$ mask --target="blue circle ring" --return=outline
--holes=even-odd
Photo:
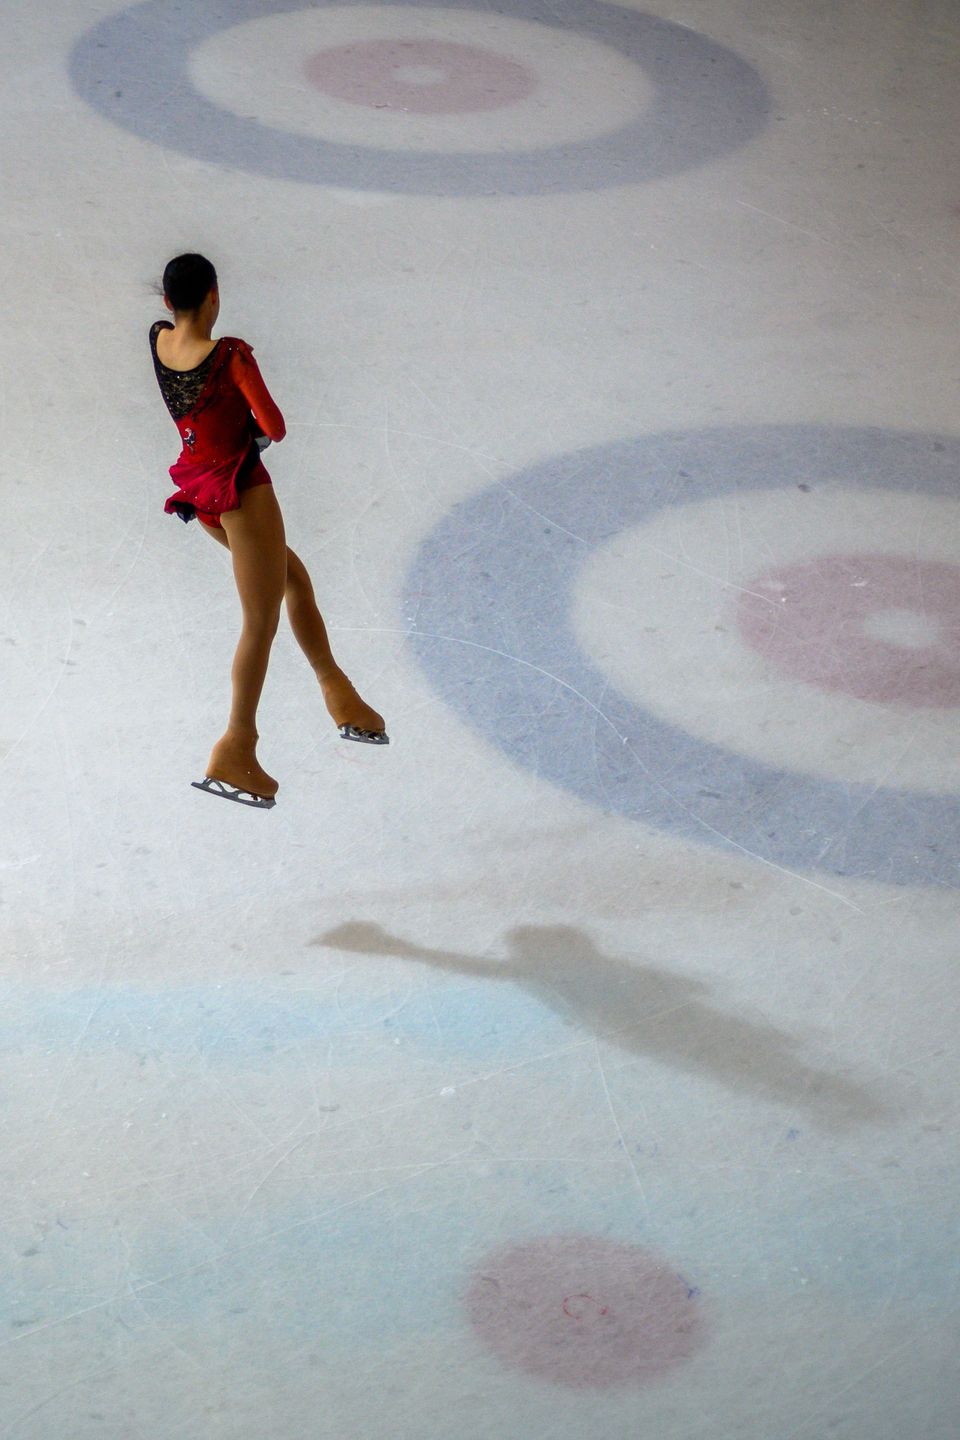
[[[764,127],[771,107],[765,85],[755,69],[730,50],[682,26],[600,0],[551,0],[548,6],[525,0],[497,0],[495,13],[577,32],[614,48],[641,67],[655,94],[649,113],[603,137],[529,151],[468,153],[391,151],[294,134],[220,107],[197,91],[187,71],[191,51],[217,33],[250,20],[312,8],[292,0],[225,0],[217,5],[169,0],[149,0],[104,19],[80,37],[70,56],[70,77],[79,96],[111,121],[146,140],[202,160],[271,178],[367,190],[450,196],[538,194],[589,191],[664,177],[707,163],[746,143]],[[490,13],[474,0],[447,0],[442,9]],[[415,0],[377,0],[381,4],[422,8]],[[337,8],[367,0],[329,0]]]
[[[653,435],[550,459],[457,505],[422,543],[407,578],[404,609],[413,626],[408,642],[438,694],[517,764],[601,808],[696,841],[750,854],[780,866],[895,884],[960,885],[960,798],[821,778],[770,766],[691,735],[615,691],[580,649],[571,626],[572,601],[581,567],[595,549],[669,505],[761,491],[856,488],[956,498],[960,439],[872,429],[771,426]]]

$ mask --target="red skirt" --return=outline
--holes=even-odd
[[[169,473],[179,488],[165,503],[165,513],[176,514],[186,522],[198,517],[210,526],[220,526],[221,513],[239,508],[241,492],[254,486],[273,483],[261,459],[259,448],[254,443],[237,459],[212,467],[198,464],[183,453]]]

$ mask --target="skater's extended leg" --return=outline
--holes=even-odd
[[[278,783],[263,770],[256,758],[256,716],[286,583],[286,548],[282,516],[272,486],[262,485],[244,491],[239,509],[225,512],[221,519],[233,564],[234,574],[242,609],[242,629],[232,668],[232,702],[228,728],[211,754],[207,775],[260,795],[274,796]]]
[[[372,734],[384,734],[384,718],[363,701],[334,658],[323,618],[318,608],[309,574],[299,557],[287,548],[287,583],[285,596],[288,616],[295,638],[314,671],[321,686],[328,711],[337,725],[351,727],[360,732]]]
[[[337,725],[351,726],[361,732],[376,734],[384,732],[384,718],[364,702],[337,663],[333,655],[323,617],[317,606],[311,580],[304,564],[289,546],[286,552],[287,559],[285,599],[291,628],[300,647],[315,673],[322,688],[328,710]],[[203,525],[204,532],[229,549],[229,541],[223,530]]]
[[[297,642],[319,679],[335,670],[336,666],[323,618],[318,608],[309,574],[299,557],[288,546],[287,553],[287,582],[285,596],[288,619]]]

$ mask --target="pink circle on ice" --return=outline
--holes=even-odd
[[[918,707],[952,707],[960,705],[960,566],[893,555],[852,555],[829,556],[771,569],[746,583],[737,603],[737,620],[742,637],[761,655],[787,675],[824,689],[879,703],[904,703]]]
[[[480,1339],[505,1365],[574,1389],[609,1388],[655,1381],[691,1357],[706,1337],[696,1291],[663,1260],[642,1248],[585,1236],[559,1235],[508,1245],[489,1255],[475,1273],[466,1297],[467,1313]]]
[[[321,50],[306,62],[306,74],[311,83],[326,94],[362,106],[427,114],[458,114],[502,108],[528,98],[536,88],[536,79],[530,70],[500,54],[475,46],[425,39],[357,41]]]

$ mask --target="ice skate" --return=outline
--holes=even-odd
[[[207,777],[203,782],[191,782],[192,787],[210,794],[258,809],[269,809],[274,807],[276,803],[275,798],[256,794],[250,791],[236,789],[215,778]]]
[[[250,742],[224,737],[213,747],[204,782],[192,782],[193,787],[220,798],[231,800],[254,808],[267,809],[274,807],[278,783],[261,768],[255,754],[256,740]]]
[[[326,676],[318,677],[328,711],[336,724],[342,738],[359,742],[380,745],[389,743],[382,717],[363,701],[346,675],[337,667]]]

